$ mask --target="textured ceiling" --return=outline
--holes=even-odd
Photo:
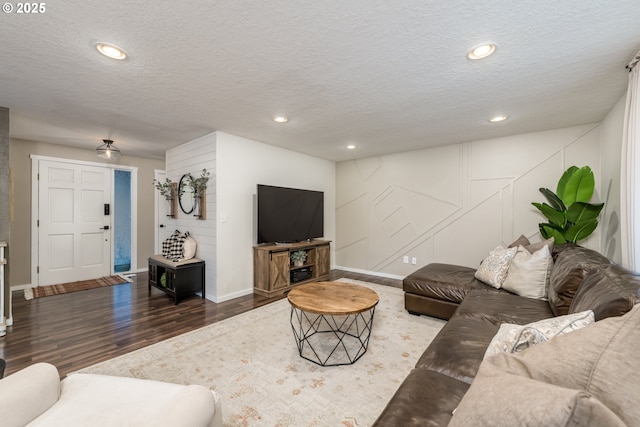
[[[364,0],[336,1],[128,1],[80,0],[46,2],[46,13],[29,15],[13,13],[0,15],[0,106],[10,108],[11,137],[93,148],[104,138],[114,139],[124,154],[162,158],[165,150],[213,131],[218,130],[335,161],[600,121],[627,89],[626,64],[640,48],[640,7],[637,0],[608,2],[585,0],[455,1],[386,1]],[[129,56],[124,62],[101,57],[92,46],[100,40],[124,47]],[[471,61],[464,56],[471,47],[487,40],[499,44],[496,53],[483,61]],[[509,114],[508,122],[489,124],[487,119],[497,113]],[[290,117],[288,124],[277,124],[270,119],[278,113]],[[352,153],[343,147],[350,142],[359,145]]]

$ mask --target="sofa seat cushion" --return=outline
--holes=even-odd
[[[427,369],[414,369],[408,375],[373,425],[377,427],[400,427],[446,426],[451,418],[454,410],[468,389],[469,384]]]
[[[620,316],[631,310],[640,300],[640,274],[631,271],[617,265],[612,264],[598,267],[588,273],[576,292],[569,309],[570,314],[586,310],[593,310],[596,320],[614,316]]]
[[[421,268],[403,279],[403,290],[407,293],[411,293],[436,299],[448,301],[459,304],[471,290],[480,290],[498,292],[498,290],[480,281],[475,278],[475,269],[461,266],[447,264],[433,263]]]
[[[481,291],[472,291],[464,300],[454,315],[437,335],[418,361],[415,367],[431,369],[470,384],[477,372],[486,350],[502,323],[525,324],[552,317],[548,304],[544,301],[524,298],[508,293],[489,293]]]
[[[33,421],[29,426],[110,426],[135,425],[208,427],[214,425],[222,425],[219,396],[207,388],[199,385],[181,385],[149,380],[89,374],[73,374],[61,381],[60,398],[51,408]]]
[[[525,324],[548,318],[553,317],[549,304],[545,301],[518,296],[510,293],[491,293],[474,291],[469,293],[456,312],[456,316],[471,318],[490,323],[498,328],[502,323]]]
[[[488,322],[480,321],[476,318],[467,318],[454,315],[441,330],[421,356],[417,363],[415,368],[429,369],[458,380],[470,384],[475,376],[481,363],[485,352],[494,335],[498,332],[499,326]]]

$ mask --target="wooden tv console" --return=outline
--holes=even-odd
[[[330,241],[322,240],[312,240],[314,241],[286,244],[270,244],[254,246],[254,292],[268,297],[286,292],[296,286],[307,282],[328,280],[330,271]],[[298,267],[293,265],[290,259],[290,254],[298,250],[303,250],[307,252],[307,258],[304,265]]]

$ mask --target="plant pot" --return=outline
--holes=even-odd
[[[296,267],[300,267],[304,265],[304,262],[302,261],[294,261],[294,266]]]

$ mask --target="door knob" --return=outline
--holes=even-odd
[[[104,230],[108,230],[111,228],[107,225],[101,228],[99,229]]]
[[[160,224],[159,226],[160,228],[164,228],[165,227],[164,224]]]

